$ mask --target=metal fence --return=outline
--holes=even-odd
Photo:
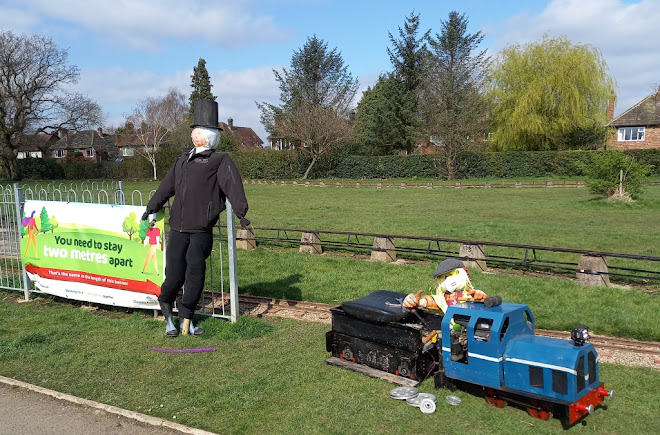
[[[122,181],[86,181],[81,182],[36,184],[31,186],[17,183],[0,186],[0,288],[23,292],[27,301],[32,293],[41,293],[31,283],[25,271],[20,250],[22,210],[26,200],[36,200],[72,202],[124,205],[144,206],[155,191],[149,192],[148,197],[144,197],[142,192],[136,190],[127,195],[124,191]],[[220,219],[214,231],[214,244],[213,254],[207,261],[207,273],[206,288],[196,313],[235,321],[238,315],[238,294],[236,262],[236,231],[231,204],[226,200],[226,223],[223,227]]]

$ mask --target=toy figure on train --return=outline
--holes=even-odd
[[[558,416],[567,428],[590,414],[608,397],[613,397],[613,391],[606,390],[599,378],[598,353],[588,341],[588,330],[586,326],[577,327],[571,335],[572,340],[557,339],[535,335],[535,320],[528,305],[503,302],[499,296],[487,297],[485,293],[472,287],[467,269],[460,260],[448,259],[440,263],[435,273],[434,294],[421,296],[421,292],[407,294],[384,290],[378,290],[363,298],[346,302],[332,310],[332,330],[326,333],[326,350],[331,353],[328,363],[411,386],[433,376],[436,388],[460,388],[483,395],[488,403],[501,408],[509,404],[524,407],[531,416],[546,420]]]

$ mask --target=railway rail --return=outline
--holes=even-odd
[[[239,309],[242,313],[258,317],[279,317],[326,324],[331,325],[331,314],[329,310],[335,305],[245,295],[239,295]],[[598,335],[591,335],[591,343],[598,349],[600,359],[604,362],[623,365],[651,367],[660,370],[660,342],[651,342],[617,338]],[[536,334],[550,337],[570,339],[570,332],[537,329]],[[228,301],[223,302],[228,305]]]

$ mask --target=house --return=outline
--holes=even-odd
[[[119,155],[118,148],[115,143],[116,139],[114,135],[107,134],[103,133],[102,129],[98,127],[97,131],[90,130],[69,134],[65,131],[62,131],[60,139],[49,147],[50,157],[58,159],[69,157],[77,157],[83,160],[100,162],[101,161],[111,161],[116,159]]]
[[[232,118],[228,118],[227,123],[219,122],[219,127],[223,130],[223,134],[231,133],[239,140],[241,149],[263,149],[263,142],[252,128],[235,126]]]
[[[660,86],[656,93],[648,96],[615,118],[613,118],[614,101],[612,100],[610,104],[610,117],[612,118],[608,125],[612,127],[616,130],[616,134],[608,139],[607,149],[643,149],[660,148]]]
[[[21,141],[21,145],[18,147],[16,159],[24,159],[28,157],[33,158],[43,158],[47,152],[46,150],[52,145],[60,139],[56,134],[39,134],[35,136],[24,136]]]

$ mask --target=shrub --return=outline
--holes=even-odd
[[[600,153],[594,154],[592,165],[583,165],[583,169],[587,177],[586,184],[592,193],[605,196],[608,198],[614,197],[625,198],[629,197],[633,199],[637,198],[642,192],[642,184],[645,182],[648,175],[652,170],[652,166],[648,164],[641,164],[635,160],[632,156],[622,151],[608,151]]]

